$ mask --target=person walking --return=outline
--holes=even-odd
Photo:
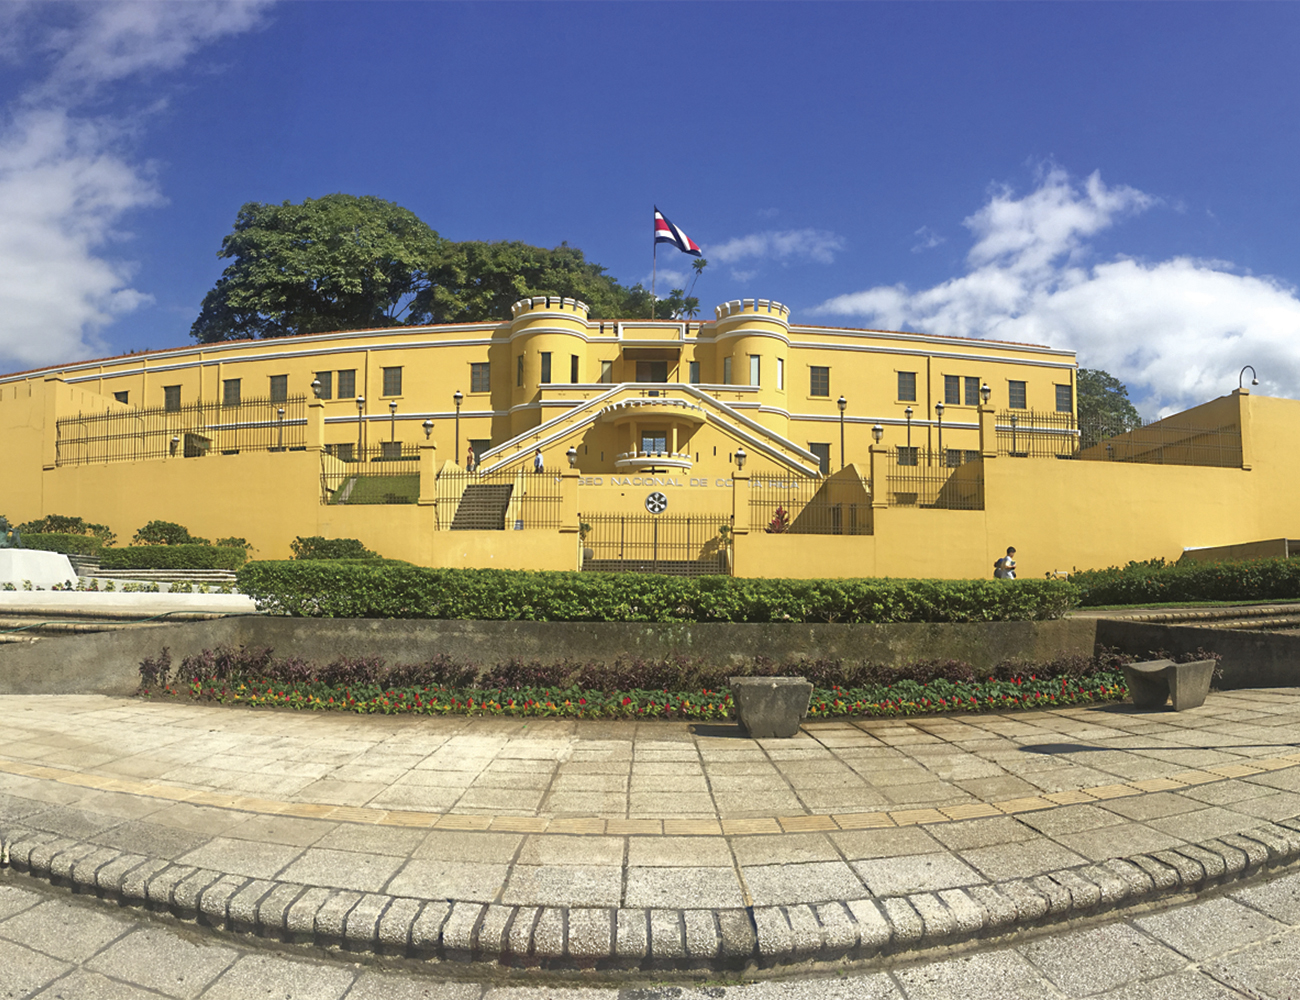
[[[466,470],[472,472],[476,466],[476,457],[472,443],[467,447],[466,462]]]
[[[997,560],[994,565],[995,570],[994,575],[995,579],[1016,579],[1016,566],[1015,559],[1016,549],[1013,547],[1008,547],[1005,556]]]
[[[544,460],[542,450],[537,447],[534,457],[534,468],[535,472],[540,473],[544,470]]]

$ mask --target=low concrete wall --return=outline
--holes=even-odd
[[[314,619],[248,616],[193,623],[44,640],[32,644],[0,646],[0,694],[61,693],[128,693],[136,688],[139,660],[169,646],[174,661],[221,643],[269,646],[279,654],[326,662],[341,656],[380,655],[390,662],[417,662],[441,653],[463,663],[492,664],[510,659],[608,661],[621,656],[651,659],[682,655],[742,666],[760,655],[778,662],[825,658],[896,665],[928,659],[959,659],[983,669],[1009,658],[1048,660],[1061,655],[1092,654],[1097,623],[1089,619],[1036,622],[883,625],[576,623]]]
[[[1173,654],[1194,653],[1198,648],[1220,654],[1222,675],[1213,685],[1220,689],[1229,689],[1300,686],[1300,632],[1261,632],[1193,626],[1164,625],[1102,618],[1097,624],[1097,642],[1141,656],[1153,651],[1166,651]]]

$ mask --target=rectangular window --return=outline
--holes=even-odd
[[[576,384],[580,382],[579,373],[579,369],[580,361],[579,356],[571,355],[570,368],[570,383]]]
[[[946,405],[961,405],[961,392],[960,377],[953,375],[944,375],[944,401]]]
[[[1056,407],[1056,411],[1068,413],[1073,411],[1072,387],[1067,384],[1063,385],[1059,384],[1055,386]]]
[[[272,402],[282,402],[287,400],[288,375],[274,375],[270,377],[270,397]]]
[[[323,400],[327,400],[332,398],[333,384],[333,371],[315,372],[315,381],[319,382],[319,398]]]
[[[402,367],[383,367],[382,372],[382,396],[402,396]]]
[[[784,391],[784,368],[785,364],[784,359],[778,358],[776,361],[776,387],[778,391]]]
[[[551,383],[552,377],[552,371],[551,360],[552,356],[551,352],[540,352],[541,364],[541,371],[540,384],[547,384]]]
[[[980,381],[978,377],[964,377],[964,401],[966,406],[978,406],[980,402],[979,389],[980,391]]]
[[[899,446],[897,449],[897,465],[904,466],[914,467],[918,465],[918,455],[919,449],[915,446]]]
[[[524,360],[523,355],[517,356],[516,385],[518,387],[522,387],[524,383]]]
[[[701,375],[700,374],[700,361],[689,361],[689,382],[696,385],[700,384]]]
[[[809,451],[813,453],[818,458],[819,468],[822,473],[826,474],[830,472],[830,455],[831,445],[828,443],[809,443]]]
[[[981,461],[982,457],[981,452],[977,450],[967,450],[963,452],[963,461],[967,464]]]
[[[637,361],[637,381],[643,383],[667,383],[667,361]]]
[[[165,411],[173,412],[181,410],[181,385],[164,386],[164,407]]]
[[[356,370],[338,370],[338,399],[354,399],[356,396]]]
[[[823,366],[810,366],[810,396],[828,397],[830,393],[829,382],[829,367]]]
[[[490,362],[471,363],[471,393],[490,392]]]
[[[402,441],[382,441],[380,455],[381,460],[396,460],[401,458]]]
[[[354,459],[354,444],[350,443],[342,443],[334,446],[334,453],[339,460],[346,462],[352,462]]]
[[[761,357],[756,355],[749,355],[749,383],[752,387],[760,385],[760,379]]]
[[[605,360],[601,362],[601,369],[600,382],[603,384],[612,384],[613,380],[612,371],[613,365],[612,361]]]
[[[962,463],[963,451],[956,449],[946,449],[944,457],[946,466],[952,468],[959,467]]]
[[[226,406],[236,406],[240,404],[241,400],[241,379],[225,379],[222,384],[222,403]]]
[[[666,453],[667,449],[667,440],[665,432],[642,432],[641,439],[641,451],[650,454]]]
[[[724,359],[723,370],[723,384],[729,385],[732,384],[732,358],[726,357]]]
[[[898,400],[916,402],[916,372],[897,372],[898,382]]]
[[[1012,409],[1026,409],[1026,385],[1025,381],[1008,380],[1008,406]]]
[[[120,391],[118,392],[114,392],[114,396],[115,400],[126,405],[129,399],[129,391]]]

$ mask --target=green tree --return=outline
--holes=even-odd
[[[372,196],[335,194],[297,204],[286,202],[279,205],[251,202],[241,207],[232,233],[226,236],[218,256],[233,260],[206,296],[190,334],[198,341],[206,342],[397,325],[428,281],[427,270],[446,242],[411,212],[397,205]]]
[[[1106,371],[1080,368],[1077,374],[1077,408],[1082,447],[1089,447],[1105,439],[1141,426],[1141,417],[1129,398],[1126,385]]]

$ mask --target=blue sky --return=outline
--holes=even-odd
[[[224,266],[215,255],[241,204],[349,192],[395,200],[450,239],[518,239],[551,247],[567,239],[625,283],[649,279],[653,204],[702,244],[711,264],[696,290],[704,306],[746,295],[786,301],[797,321],[1027,340],[1078,350],[1081,363],[1121,375],[1149,416],[1233,389],[1241,365],[1254,364],[1268,393],[1300,396],[1299,6],[1291,4],[1044,4],[688,3],[286,3],[6,4],[0,11],[0,371],[185,342],[202,297]],[[660,251],[661,291],[689,259]]]

